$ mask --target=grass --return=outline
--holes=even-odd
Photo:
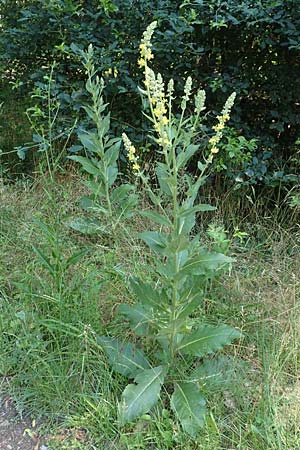
[[[103,332],[121,336],[126,339],[129,333],[125,324],[116,318],[116,305],[127,300],[129,295],[124,286],[124,280],[131,272],[147,277],[147,265],[151,264],[151,258],[140,243],[131,236],[144,225],[138,222],[114,236],[82,237],[64,225],[69,216],[78,214],[76,201],[83,191],[80,178],[63,178],[52,184],[44,179],[33,184],[0,185],[0,373],[6,379],[5,388],[14,399],[20,414],[27,414],[43,423],[42,430],[47,437],[50,450],[91,449],[131,450],[135,449],[238,450],[294,450],[300,447],[299,371],[300,367],[299,284],[299,234],[291,233],[276,225],[269,228],[269,222],[243,223],[240,228],[249,234],[242,245],[238,240],[233,243],[232,251],[237,259],[230,273],[225,274],[212,286],[206,304],[206,313],[209,320],[219,319],[242,329],[244,337],[240,344],[231,347],[227,353],[234,356],[235,381],[210,389],[210,415],[196,443],[180,431],[179,425],[169,411],[167,392],[164,402],[140,420],[121,429],[117,423],[116,404],[126,383],[123,378],[112,373],[94,336]],[[67,264],[68,259],[76,252],[89,249],[75,264]],[[54,274],[48,269],[46,258],[55,268]]]

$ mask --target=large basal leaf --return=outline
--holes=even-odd
[[[111,365],[113,370],[117,372],[130,378],[133,378],[140,370],[148,369],[150,365],[143,352],[131,343],[126,342],[126,343],[121,342],[117,339],[104,336],[97,336],[97,340],[98,344],[100,344],[107,355],[109,362]]]
[[[230,389],[237,380],[242,378],[245,368],[245,364],[240,360],[237,361],[234,357],[221,356],[216,358],[208,359],[201,363],[197,368],[193,370],[190,376],[190,379],[200,384],[202,390],[206,392],[212,392],[223,391],[226,389]]]
[[[177,384],[174,392],[171,398],[171,407],[181,423],[183,430],[192,436],[196,436],[203,424],[206,411],[205,404],[205,399],[201,393],[196,383],[191,382],[189,383],[181,383]]]
[[[158,401],[162,384],[164,380],[165,370],[163,366],[160,366],[138,373],[134,380],[136,384],[129,384],[125,389],[122,395],[121,401],[119,405],[119,419],[121,424],[129,422],[142,415],[148,412]]]
[[[241,333],[237,330],[224,324],[219,325],[201,324],[198,328],[188,335],[183,338],[177,347],[177,351],[182,353],[199,357],[202,357],[208,354],[213,353],[231,343],[232,341],[241,337]]]
[[[132,330],[139,336],[146,335],[150,325],[153,321],[153,315],[151,306],[141,305],[133,305],[123,304],[118,307],[118,312],[126,316],[130,323]]]

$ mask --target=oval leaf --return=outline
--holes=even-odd
[[[145,356],[143,352],[131,343],[125,343],[121,342],[116,339],[105,336],[98,336],[97,339],[98,344],[100,344],[105,352],[111,365],[113,370],[117,372],[130,378],[132,378],[140,371],[146,369],[150,367],[149,363]]]
[[[171,407],[181,423],[183,430],[192,436],[196,436],[203,424],[206,411],[205,404],[205,399],[200,392],[196,383],[191,382],[189,383],[181,383],[177,384],[176,388],[171,398]]]
[[[208,354],[213,353],[231,343],[232,341],[241,337],[241,333],[237,330],[224,324],[219,325],[201,324],[197,329],[190,334],[184,337],[176,349],[182,353],[199,357],[202,357]]]
[[[121,424],[127,423],[148,412],[157,402],[159,398],[161,387],[163,383],[165,370],[163,366],[159,366],[151,369],[145,370],[137,375],[134,380],[136,384],[129,384],[125,389],[122,395],[121,401],[119,405],[119,419]]]

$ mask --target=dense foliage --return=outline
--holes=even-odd
[[[300,136],[300,113],[299,109],[300,87],[299,73],[300,61],[300,13],[297,0],[280,1],[276,0],[237,1],[205,0],[190,1],[150,0],[137,1],[131,0],[25,0],[21,1],[10,0],[0,3],[2,26],[0,35],[1,63],[2,72],[7,76],[13,77],[16,83],[34,83],[39,90],[45,89],[44,75],[49,73],[51,65],[55,63],[53,92],[60,105],[60,128],[70,126],[84,99],[83,83],[84,77],[79,56],[79,49],[86,49],[92,42],[99,72],[106,81],[105,95],[111,106],[113,123],[117,130],[133,127],[137,136],[143,143],[146,125],[138,112],[140,100],[136,86],[142,81],[137,64],[139,36],[152,20],[158,20],[159,28],[154,45],[157,58],[154,70],[161,72],[168,80],[171,76],[178,84],[188,72],[207,91],[209,108],[216,112],[234,89],[237,93],[236,106],[229,125],[235,130],[224,140],[228,147],[220,167],[232,178],[244,184],[255,184],[263,181],[270,185],[286,182],[295,181],[295,177],[286,177],[281,169],[286,168],[285,173],[295,173],[299,165],[296,160],[298,140]],[[249,152],[249,142],[256,137],[256,145],[251,144]],[[240,138],[245,138],[246,146],[241,144]]]

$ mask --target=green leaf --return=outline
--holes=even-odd
[[[100,170],[97,165],[94,164],[89,158],[75,155],[71,155],[73,156],[68,156],[68,158],[75,161],[80,163],[85,171],[90,174],[92,175],[99,176],[100,174]]]
[[[147,231],[149,232],[144,232],[140,234],[139,235],[140,238],[154,251],[158,253],[163,254],[166,248],[167,244],[167,240],[165,236],[161,233],[152,231]]]
[[[226,345],[230,344],[232,341],[241,337],[241,333],[237,330],[224,324],[218,325],[202,324],[190,334],[184,337],[180,342],[176,350],[182,353],[199,357],[202,357],[208,354],[213,353],[224,347]]]
[[[117,166],[109,166],[107,169],[107,182],[110,187],[113,185],[118,175],[118,170]]]
[[[217,358],[207,359],[191,372],[190,378],[196,382],[197,381],[200,385],[202,390],[209,392],[223,391],[225,389],[229,389],[239,378],[240,380],[245,369],[244,364],[231,357],[223,356]]]
[[[118,160],[120,150],[121,140],[119,140],[119,141],[113,144],[110,148],[105,151],[105,156],[108,167],[109,166],[116,164],[117,158]]]
[[[122,185],[117,187],[114,189],[113,190],[110,198],[112,203],[119,203],[124,201],[128,196],[131,191],[133,191],[133,186],[129,184],[122,184]]]
[[[202,304],[203,299],[204,295],[202,290],[199,288],[198,283],[197,284],[192,286],[188,289],[187,289],[180,294],[180,308],[178,316],[178,318],[182,318],[187,317],[200,305]]]
[[[105,197],[105,187],[103,184],[103,178],[101,174],[101,183],[97,178],[97,182],[93,179],[88,180],[83,182],[84,185],[97,197]]]
[[[97,336],[97,342],[100,344],[107,355],[109,362],[111,365],[113,370],[127,377],[132,378],[141,370],[148,369],[150,365],[143,352],[131,343],[124,343],[117,340],[117,339],[104,336]]]
[[[132,276],[129,280],[129,286],[131,290],[141,304],[148,306],[148,305],[155,309],[163,310],[168,303],[168,298],[165,292],[154,288],[151,284],[146,283],[139,279]]]
[[[53,266],[50,262],[49,258],[39,249],[33,245],[32,244],[32,248],[35,254],[38,256],[39,260],[44,267],[45,268],[50,272],[53,277],[55,273],[55,269]]]
[[[75,219],[65,222],[65,224],[74,230],[79,232],[83,234],[96,234],[103,231],[104,229],[100,222],[94,219],[82,218],[75,218]]]
[[[89,251],[88,249],[85,249],[81,251],[75,253],[67,259],[65,265],[67,266],[65,267],[70,267],[70,266],[75,264],[80,261],[83,257],[87,255]]]
[[[79,206],[83,209],[87,211],[91,211],[95,213],[108,214],[108,210],[104,207],[98,202],[94,201],[92,198],[88,197],[85,196],[80,199]]]
[[[84,133],[80,133],[79,136],[78,136],[81,142],[85,149],[86,149],[93,153],[98,153],[100,149],[100,145],[97,134],[90,132],[86,132]],[[74,159],[73,157],[70,159]]]
[[[196,383],[191,382],[189,383],[178,383],[174,392],[171,398],[171,407],[178,418],[184,431],[194,437],[196,436],[203,425],[206,411],[205,404],[205,399],[201,393]]]
[[[177,168],[178,170],[185,166],[190,159],[199,149],[199,145],[197,145],[191,144],[187,146],[187,148],[179,153],[176,159],[177,164]]]
[[[121,424],[127,423],[148,412],[158,401],[162,384],[164,380],[165,370],[163,366],[160,366],[138,373],[134,380],[136,384],[129,384],[125,389],[122,395],[121,401],[119,405],[119,417]]]
[[[210,205],[204,204],[200,204],[192,207],[188,207],[184,204],[180,209],[179,214],[179,232],[185,234],[189,234],[195,225],[196,221],[196,213],[199,212],[212,211],[216,209],[216,208]]]
[[[203,249],[199,252],[200,254],[189,259],[183,266],[180,271],[180,276],[187,275],[206,275],[220,268],[222,265],[227,264],[233,261],[233,259],[223,254],[218,253],[209,252]]]
[[[169,227],[173,225],[172,224],[170,220],[167,217],[160,214],[154,211],[141,211],[140,214],[141,215],[148,218],[154,222],[160,225],[167,226]]]
[[[189,208],[182,208],[180,212],[179,213],[179,217],[185,217],[191,214],[199,212],[215,211],[216,209],[217,208],[213,206],[208,204],[199,204]]]
[[[172,194],[172,186],[173,180],[170,176],[167,165],[163,163],[158,163],[157,165],[156,172],[159,183],[160,188],[163,193],[169,196],[173,195]]]
[[[151,307],[143,305],[133,305],[123,304],[118,307],[118,312],[126,316],[129,321],[131,325],[131,329],[139,336],[143,336],[147,334],[149,326],[154,320],[152,311]]]

